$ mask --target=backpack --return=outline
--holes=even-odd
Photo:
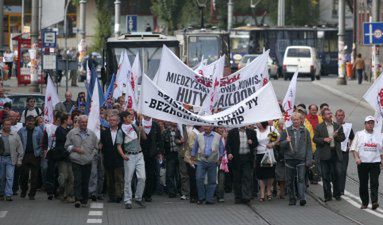
[[[41,112],[39,108],[37,107],[35,107],[34,109],[36,112],[38,117],[39,116],[41,115]],[[28,108],[26,108],[22,111],[25,112],[24,115],[24,121],[26,121],[27,114]]]

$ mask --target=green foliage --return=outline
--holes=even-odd
[[[182,11],[185,5],[188,1],[186,0],[152,0],[152,5],[151,9],[153,14],[157,16],[161,19],[167,23],[167,25],[169,33],[171,33],[178,28],[178,26],[180,23],[180,19],[182,16]]]
[[[285,24],[288,26],[294,26],[313,25],[317,24],[319,17],[319,0],[286,0],[285,19]],[[271,0],[269,6],[269,14],[273,22],[276,23],[278,15],[278,0]]]
[[[112,12],[110,1],[106,0],[95,0],[96,4],[97,11],[96,13],[97,23],[95,29],[94,45],[92,46],[92,50],[94,51],[101,52],[104,47],[105,42],[106,38],[110,37],[112,34],[112,28],[111,30],[112,24],[112,14],[109,12]]]

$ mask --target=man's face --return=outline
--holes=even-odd
[[[79,120],[79,128],[82,130],[86,130],[87,128],[87,123],[88,123],[87,119],[81,118]]]
[[[324,120],[326,120],[328,122],[332,122],[332,112],[329,110],[325,110],[324,113]]]
[[[118,120],[116,116],[110,116],[108,119],[108,120],[110,127],[114,128],[118,126]]]
[[[311,106],[309,110],[309,113],[312,115],[317,115],[318,110],[316,106]]]
[[[67,102],[71,101],[72,97],[72,94],[69,92],[65,94],[65,97],[66,101],[69,101]]]
[[[132,123],[134,118],[132,114],[129,115],[125,117],[124,118],[124,122],[127,124],[131,124]]]
[[[344,123],[345,113],[343,112],[337,112],[336,115],[336,119],[338,123],[343,124]]]
[[[301,125],[301,121],[300,116],[296,116],[292,117],[292,122],[294,127],[299,127]]]
[[[36,107],[35,106],[35,99],[29,99],[27,103],[30,108]]]
[[[368,131],[373,131],[374,127],[375,121],[372,120],[370,121],[365,122],[365,129]]]
[[[210,126],[205,126],[204,128],[204,132],[208,134],[212,131],[212,127]]]
[[[12,124],[11,125],[11,121],[4,121],[3,126],[3,130],[8,133],[10,132]]]
[[[26,127],[29,129],[34,129],[35,125],[35,120],[33,119],[28,119],[26,122]]]

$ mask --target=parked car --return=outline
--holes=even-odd
[[[45,96],[41,94],[13,94],[6,97],[10,98],[12,101],[12,110],[19,112],[21,114],[22,112],[26,107],[27,98],[30,97],[34,97],[36,101],[36,102],[35,106],[38,107],[43,110],[42,107],[45,101]]]
[[[268,63],[268,69],[270,78],[278,79],[279,77],[278,69],[278,65],[276,61],[269,56]],[[257,57],[261,55],[259,54],[248,54],[244,55],[238,64],[238,70],[246,66],[247,63],[252,61]]]
[[[291,79],[293,74],[298,70],[298,77],[305,76],[309,76],[313,82],[315,79],[319,80],[321,72],[321,64],[315,48],[307,46],[287,46],[284,56],[283,63],[283,75],[285,80]]]

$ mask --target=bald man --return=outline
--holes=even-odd
[[[55,110],[59,111],[63,113],[70,114],[72,110],[73,110],[76,105],[76,102],[72,100],[72,95],[71,91],[67,91],[65,94],[65,101],[61,102],[56,104],[55,109]]]

